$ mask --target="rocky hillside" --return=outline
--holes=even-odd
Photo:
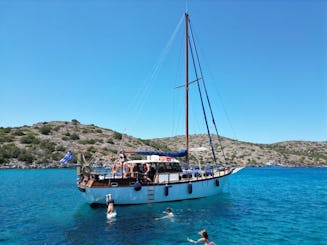
[[[157,139],[145,140],[122,134],[113,130],[101,128],[94,125],[86,125],[80,124],[76,119],[69,122],[58,121],[38,123],[31,126],[0,128],[0,167],[20,166],[35,167],[39,167],[45,163],[57,163],[61,159],[65,152],[69,150],[75,153],[83,153],[86,159],[93,162],[108,163],[112,162],[116,157],[118,152],[122,149],[126,151],[141,150],[150,150],[175,151],[184,148],[184,137],[180,136]],[[327,166],[327,142],[314,142],[292,141],[273,144],[256,144],[237,141],[222,137],[221,140],[226,161],[225,161],[216,136],[213,136],[215,149],[217,149],[217,157],[222,164],[249,165],[264,165],[268,162],[292,166]],[[191,151],[190,159],[196,162],[212,162],[209,147],[207,141],[207,135],[190,135],[190,147],[194,148],[203,147],[207,148],[202,151]],[[135,159],[141,157],[134,155],[130,155],[128,159]],[[76,157],[73,161],[77,161]]]
[[[217,152],[216,155],[223,164],[225,155],[226,162],[230,164],[240,165],[261,166],[268,163],[289,166],[327,166],[327,141],[321,142],[295,141],[290,141],[271,144],[257,144],[238,141],[222,137],[220,139],[224,154],[223,154],[220,146],[218,142],[217,136],[212,136],[214,140],[214,146]],[[192,154],[200,161],[209,161],[211,153],[207,142],[208,140],[208,135],[192,135],[190,138],[190,145],[193,147],[201,147],[205,146],[208,150]],[[166,144],[174,147],[183,145],[184,138],[179,136],[177,137],[158,139],[152,140],[161,144]]]

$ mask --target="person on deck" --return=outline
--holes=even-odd
[[[153,181],[150,177],[151,164],[150,163],[146,163],[145,165],[144,163],[144,168],[145,170],[144,175],[144,179],[149,182],[152,182]]]
[[[127,158],[124,151],[120,151],[119,156],[119,160],[121,164],[125,162],[127,159]]]

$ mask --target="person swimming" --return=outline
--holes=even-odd
[[[202,236],[197,240],[193,240],[189,238],[187,238],[188,241],[192,243],[199,243],[203,242],[206,245],[217,245],[213,242],[210,242],[209,239],[207,231],[205,229],[201,230],[198,234]]]
[[[173,217],[174,215],[172,211],[168,206],[165,211],[167,215],[165,216]]]
[[[112,199],[111,194],[107,194],[106,197],[106,204],[108,205],[107,212],[107,218],[113,217],[117,215],[116,214],[114,207],[114,200]]]
[[[169,218],[175,217],[174,216],[174,215],[171,209],[172,208],[167,207],[165,210],[166,215],[160,218],[156,218],[156,220],[164,219]]]

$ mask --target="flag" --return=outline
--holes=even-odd
[[[74,154],[70,151],[68,151],[60,161],[60,163],[65,164],[69,162],[74,158]]]

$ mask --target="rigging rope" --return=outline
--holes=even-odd
[[[197,50],[194,39],[191,23],[190,24],[190,30],[194,47],[195,53],[196,53],[197,63],[199,67],[200,72],[202,79],[202,81],[204,88],[207,100],[207,101],[210,111],[213,125],[214,125],[218,140],[219,144],[220,145],[223,156],[225,162],[226,164],[226,159],[225,155],[221,141],[218,131],[215,121],[211,105],[208,94],[205,83],[203,75],[202,68],[200,64],[200,62]]]
[[[149,77],[143,82],[143,86],[140,86],[140,88],[135,95],[135,99],[131,100],[130,103],[129,108],[133,109],[134,110],[136,115],[131,123],[131,125],[135,125],[137,119],[140,118],[141,113],[145,104],[146,104],[145,98],[149,96],[154,85],[153,81],[157,78],[159,73],[162,66],[162,64],[165,59],[178,32],[183,21],[184,16],[181,16],[181,17],[173,32],[161,53],[159,58],[155,65],[153,66],[152,71],[152,72]]]
[[[208,135],[210,145],[214,160],[214,161],[216,165],[216,158],[214,148],[212,143],[212,139],[210,134],[210,130],[208,124],[205,107],[203,101],[203,99],[200,85],[199,80],[198,74],[195,61],[194,58],[192,44],[190,40],[189,42],[191,54],[192,59],[195,73],[196,77],[197,84],[199,92],[201,103],[202,108],[205,121]]]

